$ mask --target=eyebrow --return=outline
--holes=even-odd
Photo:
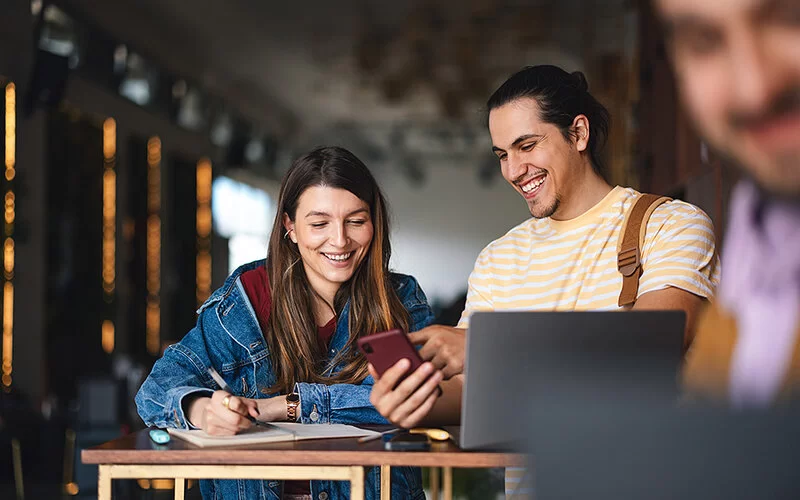
[[[697,16],[687,14],[683,14],[666,20],[662,23],[662,29],[665,37],[669,40],[674,38],[675,34],[684,31],[694,29],[715,29],[714,24],[704,19]]]
[[[522,142],[532,138],[541,138],[544,136],[540,134],[527,134],[520,136],[512,142],[511,146],[513,147],[518,145]],[[493,152],[504,151],[503,149],[493,145],[492,150]]]
[[[316,216],[321,217],[331,217],[330,213],[319,211],[311,211],[304,217],[307,218]],[[360,208],[353,211],[347,214],[346,217],[349,217],[359,213],[364,212],[369,213],[368,209],[364,208]]]

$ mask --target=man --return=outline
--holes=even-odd
[[[639,194],[630,189],[610,186],[601,175],[601,152],[608,127],[608,111],[588,93],[588,86],[581,73],[569,74],[555,66],[538,66],[524,69],[507,80],[488,100],[490,134],[503,176],[528,205],[532,217],[487,246],[479,256],[470,278],[466,307],[457,329],[436,325],[410,335],[413,342],[423,345],[419,353],[447,378],[462,373],[464,357],[464,330],[473,311],[512,309],[545,310],[615,310],[623,279],[617,269],[617,241],[626,212]],[[712,223],[701,210],[684,202],[671,201],[658,207],[650,217],[642,252],[643,272],[634,309],[680,309],[686,311],[689,325],[715,288],[718,272]],[[434,402],[435,385],[427,384],[425,393],[414,392],[427,377],[421,370],[409,377],[393,391],[389,391],[405,371],[397,365],[377,381],[371,401],[385,417],[406,428],[417,425]]]
[[[656,6],[665,28],[668,50],[674,65],[680,94],[699,131],[714,148],[741,168],[745,177],[736,188],[731,199],[729,225],[723,249],[726,273],[720,284],[719,302],[703,318],[684,373],[687,388],[695,396],[741,407],[765,407],[795,393],[800,385],[800,188],[800,3],[796,0],[720,0],[706,3],[693,0],[656,0]]]
[[[581,73],[569,74],[553,65],[526,68],[511,77],[488,99],[489,130],[503,176],[527,204],[532,217],[483,249],[469,278],[467,304],[457,329],[434,325],[412,335],[412,341],[423,344],[420,355],[431,361],[396,385],[408,366],[400,363],[377,378],[370,399],[380,413],[398,425],[411,428],[421,422],[435,402],[435,386],[429,378],[436,367],[447,377],[461,373],[464,356],[464,335],[471,313],[477,310],[523,309],[532,310],[617,310],[623,276],[617,271],[617,245],[626,213],[639,195],[635,190],[610,186],[601,175],[601,150],[608,127],[608,111],[588,93],[588,86]],[[641,254],[643,271],[633,309],[679,309],[685,311],[690,328],[699,309],[710,298],[717,283],[718,269],[711,221],[701,210],[684,202],[671,201],[656,208],[649,220]]]

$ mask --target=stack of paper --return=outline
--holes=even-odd
[[[311,424],[289,423],[274,423],[271,428],[255,426],[238,434],[230,436],[212,436],[201,430],[167,429],[170,435],[187,441],[200,447],[231,446],[318,439],[345,438],[353,438],[374,435],[378,432],[358,428],[353,426],[341,424]]]

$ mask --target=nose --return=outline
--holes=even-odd
[[[330,239],[330,243],[334,246],[338,248],[342,248],[346,246],[349,239],[347,232],[346,225],[343,221],[342,223],[332,224],[333,230]]]
[[[528,168],[526,163],[517,155],[509,153],[506,160],[505,170],[506,172],[506,177],[509,181],[513,182],[523,177],[527,172]]]

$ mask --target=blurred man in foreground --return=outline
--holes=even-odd
[[[711,145],[746,174],[733,193],[727,236],[722,248],[724,273],[716,302],[701,321],[685,374],[686,386],[693,395],[742,407],[766,407],[791,396],[800,386],[800,152],[800,3],[796,0],[654,0],[664,27],[682,98],[701,134]]]

